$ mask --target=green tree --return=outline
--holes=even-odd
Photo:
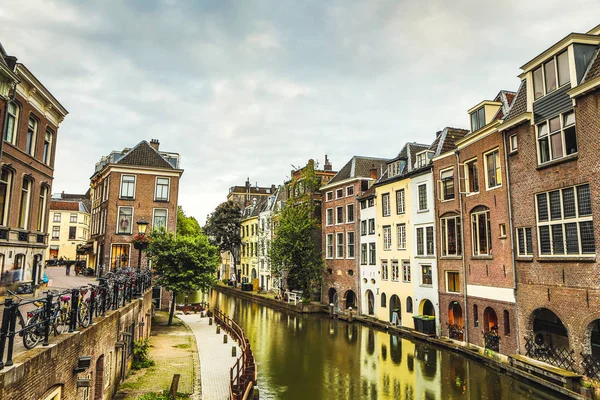
[[[185,236],[194,236],[202,233],[202,230],[197,220],[192,216],[186,216],[185,212],[181,206],[178,206],[177,215],[177,234]]]
[[[273,272],[277,275],[287,277],[288,288],[295,290],[302,290],[304,299],[309,299],[314,287],[319,286],[322,278],[323,262],[320,240],[321,234],[319,224],[314,215],[314,207],[311,202],[303,202],[283,209],[280,215],[274,238],[269,252],[269,256]]]
[[[161,229],[154,231],[150,234],[151,240],[146,253],[152,260],[156,284],[172,291],[172,301],[168,324],[171,325],[173,317],[177,292],[181,293],[199,290],[205,291],[215,283],[214,275],[219,265],[220,261],[218,248],[210,244],[208,238],[201,233],[194,235],[176,235]]]
[[[237,264],[238,251],[241,244],[240,230],[241,228],[241,211],[238,205],[232,201],[228,201],[222,203],[208,216],[204,231],[209,238],[212,244],[218,247],[222,251],[230,253],[233,259],[233,265],[236,266]]]

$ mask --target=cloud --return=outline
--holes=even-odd
[[[291,165],[303,166],[310,157],[323,162],[326,153],[336,168],[341,168],[353,154],[393,157],[405,142],[433,140],[435,132],[446,126],[468,127],[467,109],[484,99],[493,97],[500,89],[517,90],[519,67],[571,31],[583,32],[596,25],[600,4],[593,1],[577,1],[567,8],[559,0],[522,2],[441,1],[416,2],[389,0],[278,1],[256,0],[240,2],[140,1],[124,2],[113,0],[94,2],[32,0],[25,2],[9,2],[0,9],[0,37],[5,48],[24,62],[70,111],[59,130],[54,191],[85,192],[97,159],[113,150],[132,146],[144,139],[159,138],[162,149],[180,153],[184,170],[179,201],[187,212],[202,221],[225,198],[229,187],[249,181],[264,186],[281,183],[289,176]]]

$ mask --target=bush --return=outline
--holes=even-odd
[[[160,393],[149,393],[142,396],[137,400],[172,400],[167,389],[162,392]],[[179,400],[185,400],[190,398],[189,394],[181,393],[177,393],[176,399]]]
[[[138,341],[134,341],[134,346],[133,353],[134,357],[132,365],[132,368],[135,369],[147,368],[155,365],[154,361],[149,358],[148,354],[150,345],[148,339],[143,339]]]

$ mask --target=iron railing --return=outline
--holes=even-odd
[[[449,324],[447,323],[449,338],[460,341],[464,341],[464,327],[457,324]]]
[[[484,348],[492,350],[499,353],[500,349],[500,337],[497,331],[488,331],[490,332],[485,332],[483,333],[484,341]]]
[[[566,348],[559,347],[544,343],[538,344],[533,337],[529,336],[525,338],[525,344],[526,356],[536,359],[566,370],[577,372],[574,355],[574,350]]]
[[[589,377],[597,379],[600,379],[600,359],[590,354],[586,354],[580,353],[582,357],[583,361],[583,366],[584,374]]]
[[[16,346],[15,340],[17,336],[23,338],[23,347],[28,348],[36,347],[40,342],[44,346],[48,346],[51,332],[55,335],[76,330],[78,326],[87,327],[92,323],[94,317],[104,316],[107,311],[116,310],[151,288],[152,282],[151,272],[147,270],[139,272],[131,269],[108,273],[101,279],[99,285],[90,284],[82,287],[59,291],[46,291],[44,297],[32,299],[24,299],[13,293],[0,306],[1,323],[0,328],[0,371],[6,366],[13,366],[13,357]]]
[[[238,344],[242,352],[230,370],[230,400],[245,400],[250,398],[252,389],[257,384],[257,368],[249,342],[242,328],[219,309],[215,308],[213,312],[214,321],[225,330]]]

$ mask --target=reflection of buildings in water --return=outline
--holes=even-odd
[[[377,359],[377,367],[378,383],[376,396],[371,392],[369,398],[386,399],[410,399],[414,398],[415,388],[415,374],[413,370],[414,362],[411,360],[414,352],[414,343],[403,339],[397,335],[391,335],[387,333],[375,331],[374,336],[374,351],[372,357]],[[369,345],[368,337],[366,345]],[[370,348],[367,347],[367,355]]]
[[[441,351],[434,347],[423,343],[419,343],[415,345],[414,357],[416,366],[414,365],[416,385],[415,388],[415,398],[424,399],[439,399],[443,398],[441,395]]]

